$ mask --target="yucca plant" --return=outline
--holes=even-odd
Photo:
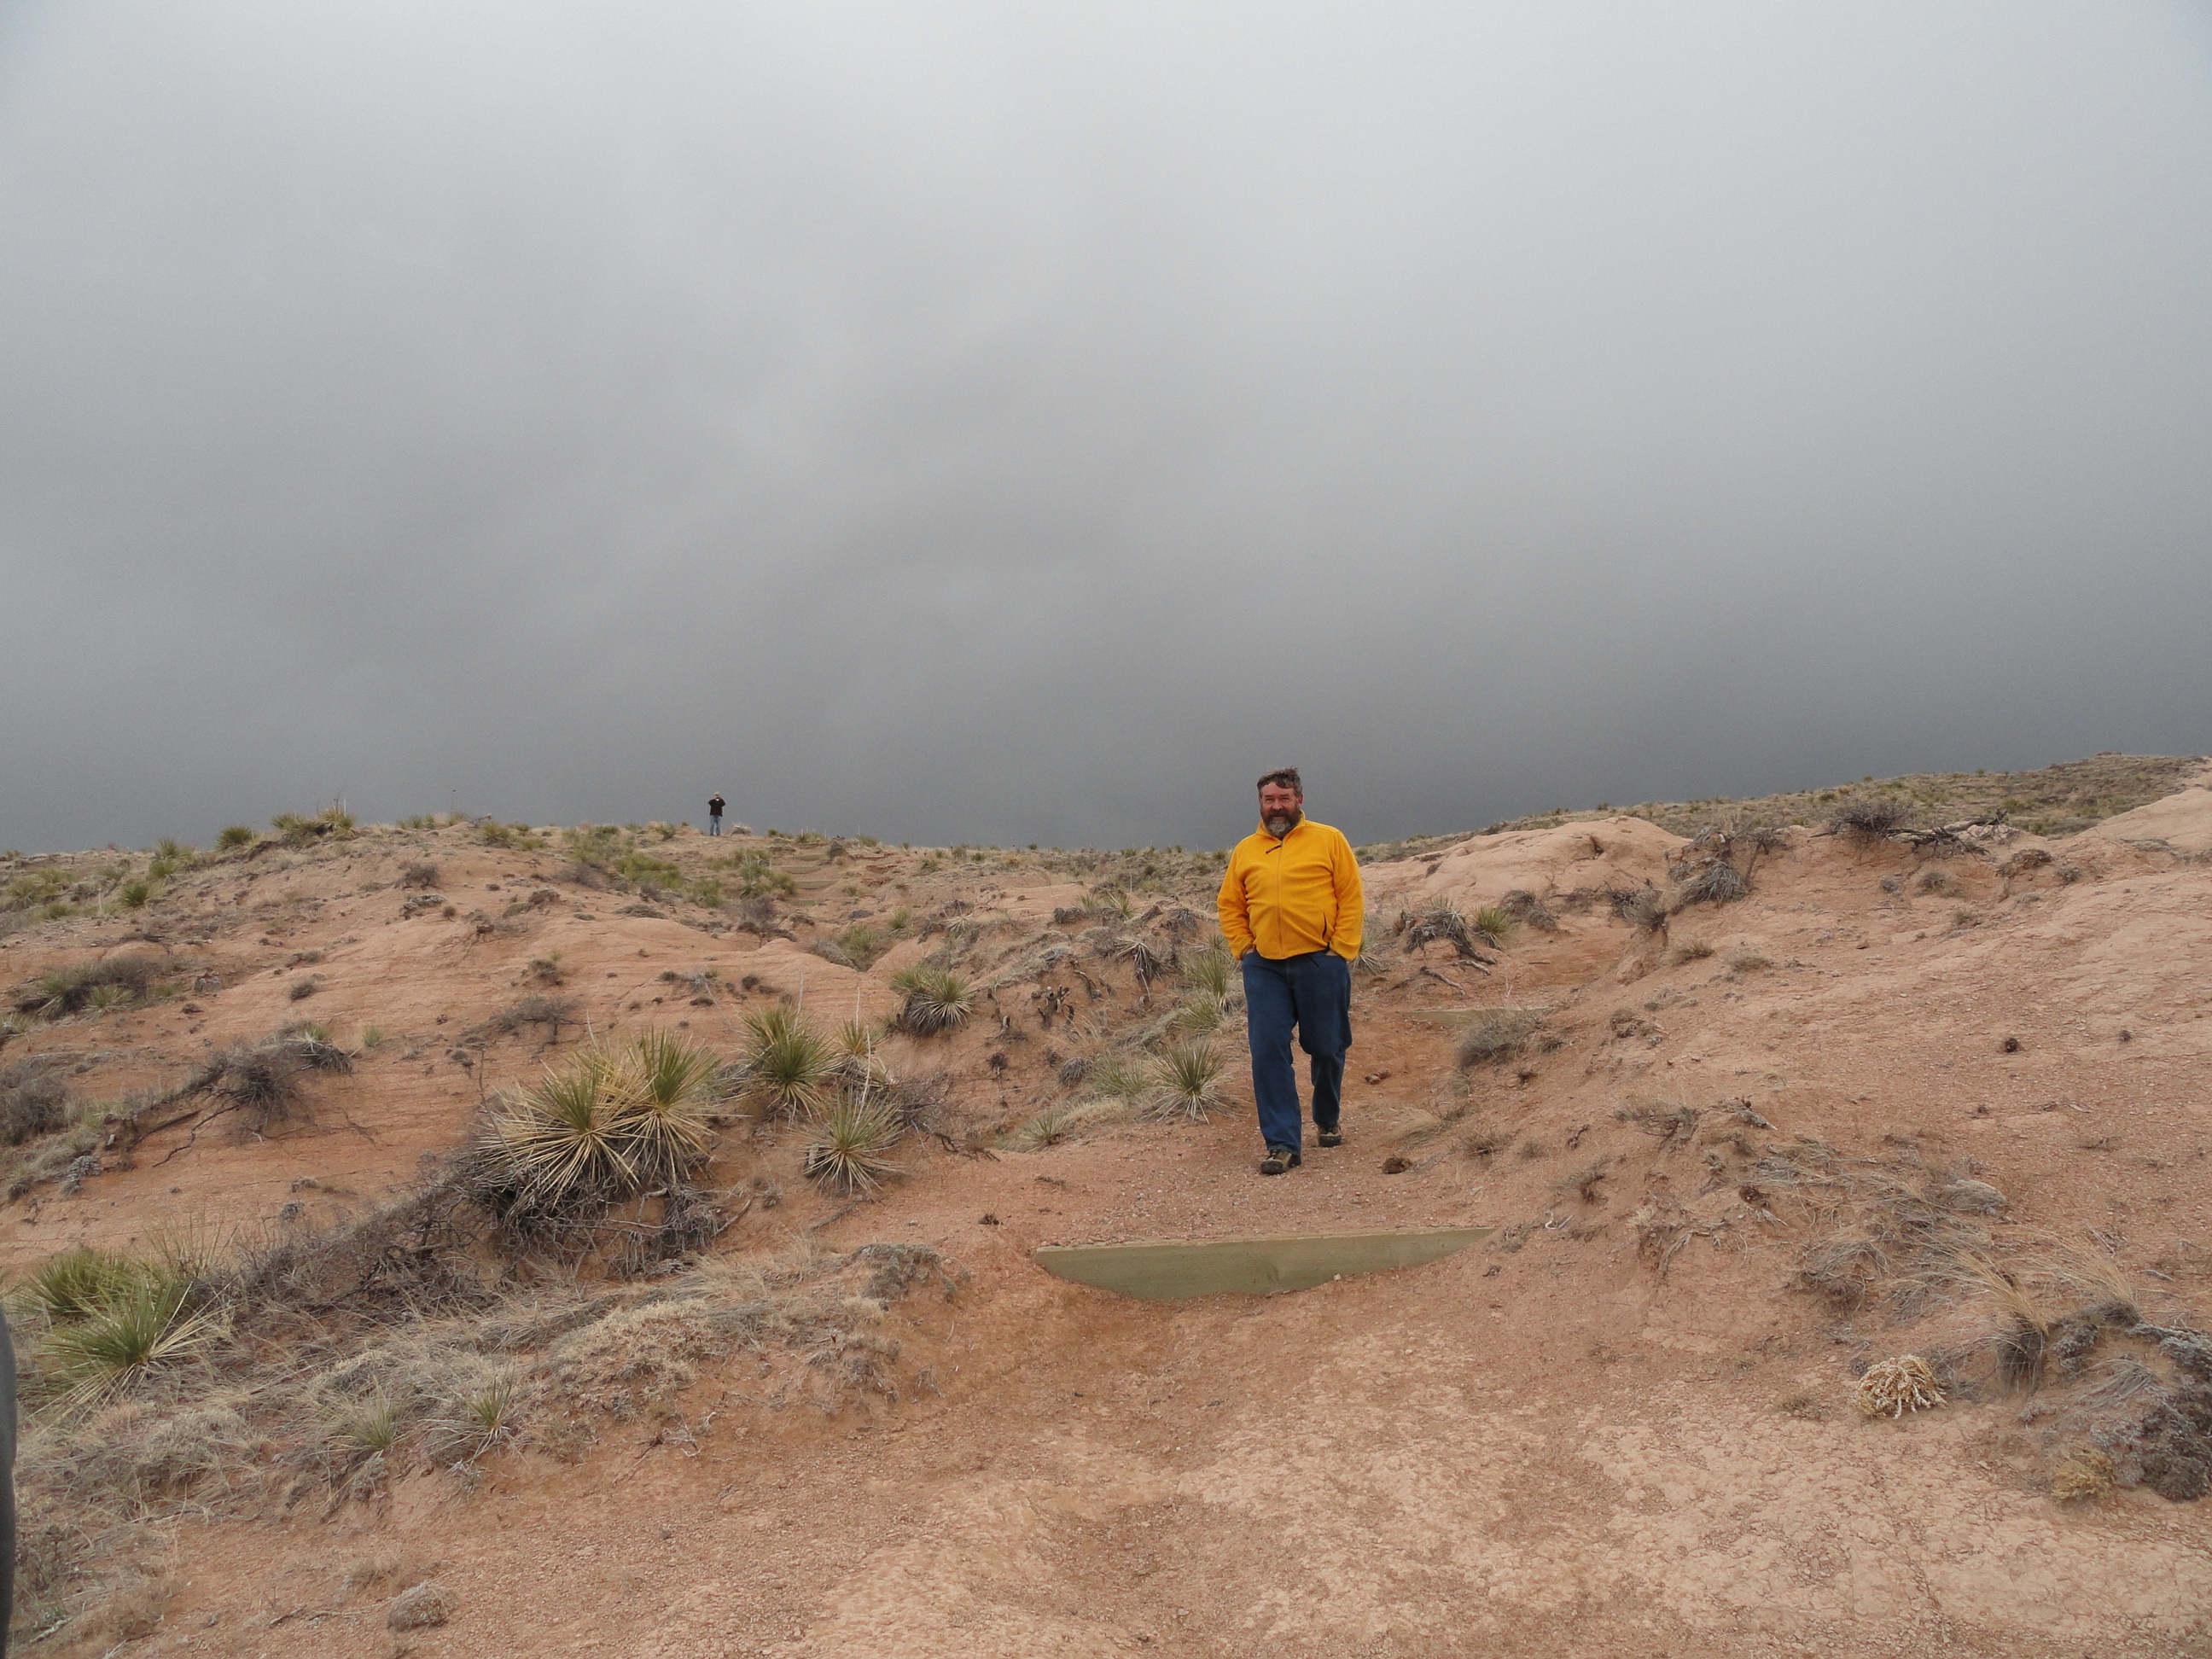
[[[125,1256],[87,1246],[79,1246],[51,1258],[33,1273],[27,1288],[32,1299],[50,1320],[58,1324],[88,1317],[119,1299],[149,1277],[148,1267]]]
[[[787,1116],[811,1115],[827,1105],[837,1055],[797,1011],[784,1004],[747,1014],[747,1093],[771,1114]]]
[[[1171,957],[1164,955],[1147,941],[1137,939],[1123,942],[1114,949],[1115,958],[1127,963],[1139,985],[1148,992],[1152,981],[1170,964]]]
[[[191,1284],[143,1269],[127,1275],[104,1299],[54,1328],[46,1342],[42,1379],[61,1391],[57,1408],[65,1415],[92,1408],[128,1392],[149,1376],[197,1357],[217,1332],[211,1314],[190,1309]]]
[[[516,1438],[520,1428],[521,1403],[519,1382],[514,1373],[505,1371],[452,1399],[426,1425],[427,1449],[438,1463],[471,1461]]]
[[[1149,1115],[1163,1118],[1205,1121],[1218,1102],[1222,1060],[1207,1040],[1202,1038],[1169,1046],[1159,1054],[1150,1070],[1144,1103]]]
[[[644,1180],[672,1179],[704,1162],[711,1151],[719,1060],[703,1048],[665,1031],[653,1030],[637,1037],[618,1063],[628,1087],[617,1109],[617,1126]]]
[[[1182,965],[1184,980],[1193,989],[1218,1000],[1226,1000],[1237,978],[1237,965],[1224,947],[1218,945],[1186,957]]]
[[[818,1114],[801,1163],[805,1173],[829,1190],[847,1194],[872,1191],[900,1169],[887,1155],[900,1136],[900,1125],[890,1113],[870,1102],[865,1094],[858,1098],[839,1097]]]
[[[635,1134],[624,1120],[635,1109],[635,1083],[614,1054],[604,1048],[584,1050],[558,1069],[551,1068],[531,1088],[499,1097],[487,1121],[483,1149],[517,1204],[526,1210],[558,1214],[635,1191],[641,1173],[634,1154]]]
[[[1071,1137],[1078,1114],[1071,1108],[1061,1103],[1046,1108],[1016,1131],[1014,1138],[1018,1144],[1030,1150],[1037,1150],[1060,1144]]]
[[[962,1025],[974,1011],[974,994],[967,981],[948,969],[917,964],[894,976],[891,984],[905,999],[898,1018],[902,1029],[915,1035],[928,1036],[948,1032]]]
[[[1142,1070],[1126,1056],[1108,1054],[1093,1058],[1086,1069],[1084,1079],[1092,1095],[1102,1099],[1124,1099],[1141,1092],[1147,1082]]]
[[[1209,1034],[1220,1027],[1228,1015],[1224,999],[1208,994],[1199,994],[1186,999],[1170,1015],[1169,1023],[1171,1029],[1191,1035]]]
[[[382,1389],[340,1413],[331,1422],[331,1439],[339,1461],[347,1467],[357,1467],[374,1456],[390,1452],[398,1443],[404,1423],[402,1404]]]
[[[1502,907],[1493,905],[1478,908],[1468,920],[1468,931],[1495,946],[1503,946],[1517,925],[1514,917]]]

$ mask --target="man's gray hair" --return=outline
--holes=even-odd
[[[1298,770],[1293,767],[1285,767],[1270,770],[1261,776],[1256,786],[1257,789],[1263,790],[1271,784],[1285,787],[1302,796],[1304,788]]]

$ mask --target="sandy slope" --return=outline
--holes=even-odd
[[[2212,839],[2212,792],[2195,787],[2009,866],[2027,839],[1941,866],[1951,890],[1923,893],[1911,851],[1805,834],[1759,866],[1751,899],[1676,915],[1662,945],[1573,894],[1664,880],[1680,840],[1634,818],[1483,837],[1367,873],[1376,911],[1530,890],[1559,910],[1558,933],[1522,932],[1486,975],[1437,946],[1362,981],[1347,1145],[1279,1182],[1255,1176],[1248,1091],[1210,1125],[1106,1124],[1070,1144],[980,1159],[927,1145],[881,1201],[848,1210],[804,1186],[791,1131],[731,1136],[718,1177],[779,1179],[787,1201],[747,1215],[720,1247],[727,1263],[889,1240],[930,1243],[969,1274],[955,1295],[910,1294],[882,1313],[898,1392],[775,1409],[764,1361],[711,1361],[661,1419],[606,1419],[580,1456],[504,1453],[473,1492],[418,1472],[370,1504],[245,1504],[176,1533],[174,1590],[155,1629],[123,1650],[283,1655],[388,1651],[380,1592],[348,1593],[348,1568],[388,1552],[454,1592],[453,1621],[404,1638],[421,1655],[1569,1654],[2212,1653],[2212,1508],[2134,1488],[2061,1505],[2046,1486],[2088,1421],[1975,1378],[1942,1410],[1869,1423],[1847,1403],[1867,1359],[1987,1334],[1996,1311],[1955,1293],[1917,1311],[1836,1309],[1792,1286],[1813,1246],[1851,1218],[1843,1190],[1783,1191],[1757,1170],[1814,1143],[1929,1190],[1966,1178],[1998,1188],[2002,1211],[1965,1217],[1997,1255],[2055,1243],[2111,1258],[2153,1315],[2205,1322],[2212,1267],[2211,866],[2176,855]],[[121,1242],[193,1215],[283,1229],[362,1207],[459,1138],[483,1088],[527,1073],[535,1038],[496,1039],[465,1067],[446,1040],[518,994],[529,960],[555,948],[597,1023],[659,1021],[726,1041],[742,1009],[805,981],[808,1007],[881,1012],[903,946],[864,975],[675,908],[658,920],[567,887],[506,934],[472,926],[556,872],[553,856],[464,847],[452,832],[368,838],[246,883],[228,871],[162,946],[224,986],[163,1009],[59,1024],[12,1047],[92,1056],[103,1091],[171,1079],[191,1054],[307,1011],[344,1036],[373,1020],[387,1040],[326,1091],[310,1133],[262,1145],[167,1129],[68,1196],[44,1186],[6,1210],[0,1249],[17,1270],[74,1240]],[[1027,1257],[1041,1242],[1444,1223],[1497,1227],[1488,1243],[1429,1267],[1279,1297],[1141,1305],[1047,1279]],[[1007,984],[988,1014],[949,1043],[899,1042],[902,1069],[947,1068],[972,1128],[1011,1124],[1060,1092],[1023,987]],[[851,908],[980,903],[1034,933],[1083,890],[1065,871],[994,864],[964,877],[886,850],[849,866]],[[1500,1004],[1546,1006],[1555,1048],[1462,1075],[1444,1014]],[[70,922],[6,941],[6,978],[106,945]],[[401,919],[393,872],[427,852],[461,914]],[[1674,1146],[1619,1111],[1700,1110],[1691,1143]],[[713,966],[724,989],[702,1006],[656,975]],[[1126,977],[1086,1017],[1139,1012]],[[326,978],[302,1005],[286,988],[306,970]]]

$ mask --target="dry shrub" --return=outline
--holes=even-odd
[[[2078,1503],[2094,1500],[2110,1492],[2114,1487],[2114,1462],[2110,1455],[2100,1449],[2089,1447],[2078,1449],[2063,1461],[2052,1474],[2050,1487],[2051,1497],[2062,1503]]]
[[[1665,926],[1669,908],[1665,896],[1655,887],[1647,885],[1641,887],[1616,887],[1605,890],[1603,896],[1617,917],[1640,933],[1655,933]]]
[[[1863,1415],[1900,1418],[1905,1412],[1928,1409],[1944,1404],[1947,1398],[1927,1361],[1917,1354],[1907,1354],[1876,1362],[1862,1375],[1854,1395],[1854,1404]]]
[[[1835,809],[1829,820],[1830,830],[1868,846],[1882,841],[1912,824],[1916,814],[1908,802],[1889,796],[1849,802]]]
[[[416,1191],[325,1230],[290,1233],[247,1245],[221,1278],[221,1293],[239,1332],[283,1340],[310,1327],[363,1328],[482,1310],[494,1300],[471,1255],[478,1234],[462,1171],[442,1173]]]
[[[1416,914],[1401,914],[1396,930],[1401,936],[1404,948],[1408,951],[1420,950],[1431,943],[1442,941],[1452,945],[1455,958],[1487,961],[1476,948],[1476,938],[1482,937],[1486,944],[1496,942],[1478,929],[1468,916],[1449,902],[1441,902]]]
[[[493,1015],[486,1027],[493,1034],[507,1036],[533,1024],[545,1026],[547,1043],[557,1042],[562,1025],[581,1025],[584,1022],[582,1000],[574,995],[556,996],[531,993]]]
[[[1485,1163],[1505,1149],[1510,1143],[1510,1137],[1492,1131],[1478,1129],[1468,1133],[1461,1139],[1458,1147],[1463,1155]]]
[[[1748,896],[1752,890],[1750,881],[1728,860],[1716,858],[1698,863],[1680,877],[1675,889],[1679,906],[1703,903],[1718,905],[1736,902]]]
[[[172,1098],[210,1095],[225,1101],[202,1121],[237,1112],[240,1133],[260,1135],[278,1124],[311,1117],[305,1082],[313,1073],[343,1073],[352,1070],[352,1056],[326,1040],[305,1031],[287,1031],[252,1044],[237,1043],[205,1061]]]
[[[69,1121],[69,1089],[56,1070],[56,1062],[44,1056],[33,1056],[0,1069],[0,1141],[12,1147],[61,1130]]]
[[[1515,889],[1505,893],[1499,902],[1498,908],[1511,920],[1540,932],[1556,932],[1559,925],[1556,915],[1540,898],[1526,890]]]
[[[1685,1149],[1693,1142],[1701,1117],[1698,1109],[1684,1103],[1633,1102],[1615,1110],[1615,1120],[1627,1123],[1657,1138],[1661,1152]]]
[[[1461,1069],[1500,1063],[1524,1053],[1550,1011],[1547,1006],[1492,1007],[1474,1011],[1455,1044],[1455,1060]]]
[[[1562,1197],[1571,1197],[1585,1205],[1597,1205],[1603,1198],[1599,1188],[1609,1176],[1612,1160],[1607,1157],[1600,1157],[1590,1164],[1563,1177],[1553,1184],[1553,1194]]]

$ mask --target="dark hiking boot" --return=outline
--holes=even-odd
[[[1318,1128],[1317,1134],[1318,1145],[1323,1147],[1334,1147],[1342,1145],[1343,1136],[1340,1124]]]
[[[1268,1148],[1259,1167],[1262,1176],[1278,1176],[1302,1164],[1302,1158],[1298,1151],[1289,1147],[1273,1146]]]

